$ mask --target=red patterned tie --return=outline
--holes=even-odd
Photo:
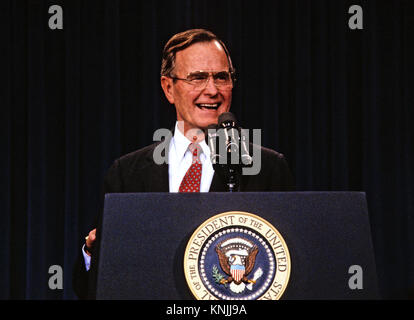
[[[188,147],[193,156],[192,159],[192,163],[190,167],[186,173],[183,179],[179,188],[179,192],[200,192],[200,186],[202,166],[199,158],[199,154],[201,149],[198,144],[191,143]]]

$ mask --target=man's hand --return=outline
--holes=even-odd
[[[92,254],[93,250],[96,239],[96,228],[91,231],[90,231],[88,235],[85,239],[86,240],[85,245],[85,251],[90,257]]]

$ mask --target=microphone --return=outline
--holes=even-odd
[[[224,140],[226,144],[226,153],[233,153],[238,155],[239,149],[239,133],[235,116],[231,112],[226,112],[221,114],[218,118],[218,127],[224,129],[222,131],[224,135]]]
[[[241,172],[241,168],[239,164],[239,135],[235,116],[229,112],[224,112],[218,118],[218,130],[220,149],[220,153],[225,153],[224,164],[216,165],[218,173],[224,178],[229,192],[239,191],[238,190],[240,186],[240,181],[239,177]],[[225,147],[223,151],[223,146]]]
[[[247,166],[252,163],[252,159],[249,153],[249,149],[246,140],[246,132],[237,125],[237,121],[234,115],[229,112],[224,112],[218,118],[218,124],[210,124],[205,131],[205,139],[210,149],[210,158],[214,169],[217,173],[226,183],[229,192],[239,191],[240,186],[240,177],[243,165]]]
[[[225,129],[224,133],[226,144],[226,150],[229,154],[233,153],[237,154],[237,164],[248,166],[252,164],[252,157],[250,156],[248,144],[246,141],[246,131],[239,127],[236,119],[234,115],[230,112],[226,112],[221,114],[218,118],[218,127]],[[238,156],[240,154],[242,164],[238,159]]]
[[[246,133],[242,128],[241,130],[241,136],[240,140],[241,150],[241,156],[242,164],[246,166],[251,166],[253,162],[252,158],[250,155],[249,151],[248,144],[246,141]]]
[[[218,136],[217,131],[217,124],[210,124],[205,130],[205,140],[210,150],[210,159],[213,166],[213,167],[220,162],[220,155],[218,151],[217,144],[217,140]]]

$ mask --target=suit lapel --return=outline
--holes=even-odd
[[[169,192],[168,166],[168,164],[164,163],[165,164],[158,165],[153,162],[150,168],[148,168],[148,188],[147,192]]]
[[[168,163],[163,163],[159,165],[155,163],[153,157],[153,153],[155,149],[160,143],[164,143],[167,147],[163,149],[161,155],[165,158],[163,159],[168,159],[168,151],[170,142],[172,136],[168,136],[158,143],[156,143],[147,155],[147,160],[150,166],[145,170],[148,170],[147,175],[146,192],[169,192]]]

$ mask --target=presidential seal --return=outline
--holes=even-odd
[[[187,245],[184,256],[184,271],[187,283],[195,298],[205,300],[254,300],[258,299],[269,300],[277,300],[282,296],[288,284],[291,267],[289,252],[284,240],[276,228],[267,221],[256,215],[245,212],[233,211],[223,213],[212,217],[199,226],[192,235]]]

